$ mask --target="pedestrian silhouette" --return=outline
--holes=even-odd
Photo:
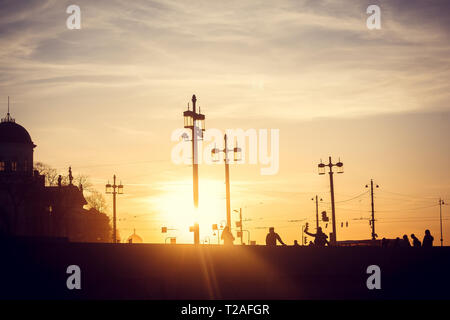
[[[413,241],[413,247],[421,247],[421,243],[419,239],[414,235],[416,234],[411,234],[411,237]]]
[[[292,246],[296,247],[301,246],[299,245],[297,240],[294,240],[294,245]]]
[[[235,239],[230,230],[228,226],[225,226],[225,227],[222,232],[221,238],[224,242],[224,245],[233,245],[233,242]]]
[[[407,235],[405,234],[403,237],[403,239],[402,246],[405,247],[411,247],[411,244]]]
[[[306,226],[304,232],[308,235],[314,237],[315,237],[314,244],[316,246],[320,247],[324,247],[325,245],[329,245],[329,243],[327,239],[329,237],[322,231],[321,227],[318,227],[317,230],[316,234],[315,234],[308,232],[308,226]]]
[[[383,238],[381,242],[381,247],[386,248],[387,248],[389,244],[389,240],[385,238]]]
[[[283,246],[287,246],[286,245],[282,240],[278,234],[274,232],[274,227],[270,227],[269,230],[269,232],[266,237],[266,245],[269,246],[276,246],[276,241],[278,240]]]
[[[310,241],[308,246],[311,246],[309,247],[314,246],[314,243],[311,241]]]
[[[429,230],[425,230],[425,235],[422,242],[422,247],[432,247],[433,245],[434,238],[431,234]]]

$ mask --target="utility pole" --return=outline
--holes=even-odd
[[[302,246],[305,246],[306,244],[306,236],[304,236],[304,230],[308,229],[308,225],[309,225],[307,221],[303,226],[302,224],[302,236],[301,243],[302,241]]]
[[[234,161],[240,161],[241,149],[236,146],[234,149],[228,149],[227,136],[225,133],[224,138],[224,149],[222,150],[215,148],[213,148],[211,152],[213,157],[213,161],[218,161],[217,157],[221,151],[224,153],[225,172],[226,188],[226,203],[227,223],[228,228],[231,233],[231,215],[230,194],[230,190],[229,167],[229,163],[228,152],[233,150],[234,154]]]
[[[440,236],[441,248],[443,245],[443,239],[442,222],[442,205],[445,205],[444,201],[441,199],[439,199],[440,213]]]
[[[236,222],[236,227],[240,228],[240,232],[238,233],[238,237],[240,233],[241,243],[242,246],[243,244],[243,227],[242,212],[242,208],[240,208],[239,211],[235,210],[232,211],[237,212],[239,212],[239,218],[240,220]]]
[[[337,243],[336,227],[335,208],[334,189],[333,174],[333,168],[335,165],[338,169],[337,173],[343,173],[343,163],[339,160],[337,163],[333,164],[332,162],[331,155],[329,158],[329,163],[325,164],[321,162],[318,166],[319,171],[319,175],[321,175],[325,174],[325,167],[329,167],[330,187],[331,198],[332,212],[332,227],[333,231],[331,235],[330,236],[330,242],[332,245],[336,245]]]
[[[119,194],[123,194],[123,186],[121,182],[119,185],[116,185],[116,175],[113,175],[113,185],[112,185],[108,182],[109,183],[105,185],[106,189],[106,194],[113,194],[113,234],[112,241],[113,243],[117,243],[117,238],[116,217],[116,195]]]
[[[318,206],[318,202],[319,200],[318,195],[315,195],[316,212],[316,231],[319,227],[319,221]],[[314,201],[314,198],[310,199]],[[322,198],[320,198],[320,201],[322,201]]]
[[[229,152],[225,151],[225,167],[226,187],[226,203],[227,221],[227,225],[229,228],[230,233],[231,231],[231,212],[230,195],[230,191],[229,170],[229,166],[228,153]],[[227,150],[227,136],[225,133],[224,138],[225,150]]]
[[[242,208],[240,208],[240,227],[241,241],[241,245],[243,245],[243,228],[242,213]]]
[[[219,244],[220,246],[220,231],[218,225],[219,224],[213,224],[212,227],[213,232],[214,230],[214,235],[216,231],[217,233],[218,246]]]
[[[371,201],[371,219],[370,221],[372,229],[372,240],[377,240],[375,239],[379,236],[375,233],[375,223],[374,204],[374,188],[373,179],[371,179],[370,183]],[[376,185],[376,188],[379,188],[379,185]],[[366,185],[366,189],[367,188],[370,186]]]

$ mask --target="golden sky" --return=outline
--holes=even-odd
[[[244,228],[250,230],[252,239],[262,244],[268,227],[273,226],[287,244],[301,238],[301,225],[307,221],[314,226],[315,207],[311,197],[318,193],[323,199],[320,210],[330,211],[329,179],[317,174],[317,163],[329,156],[344,163],[345,173],[335,177],[337,228],[338,240],[370,238],[370,201],[365,186],[373,178],[378,185],[375,202],[378,236],[390,238],[414,233],[421,239],[427,227],[439,243],[439,196],[450,203],[449,96],[450,43],[445,1],[398,1],[380,2],[382,30],[368,30],[366,25],[368,1],[349,3],[342,1],[163,1],[78,1],[81,11],[81,30],[67,30],[66,1],[3,1],[0,5],[0,90],[6,112],[7,95],[11,96],[12,114],[18,123],[27,128],[36,144],[35,159],[47,163],[64,173],[70,164],[74,172],[88,175],[98,190],[104,192],[104,185],[115,173],[125,186],[125,194],[118,197],[118,227],[122,236],[129,236],[133,229],[148,242],[164,242],[161,226],[177,228],[178,242],[193,242],[187,228],[192,221],[192,167],[171,162],[171,132],[183,125],[182,115],[192,95],[196,94],[208,128],[280,129],[280,170],[276,175],[262,176],[259,165],[231,165],[231,204],[233,209],[243,208]],[[214,243],[211,225],[226,219],[223,164],[200,165],[201,240],[209,236]],[[447,205],[443,208],[445,244],[450,244],[449,211]],[[349,227],[340,228],[340,223],[348,221]]]

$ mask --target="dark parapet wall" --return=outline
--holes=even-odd
[[[358,247],[332,248],[286,247],[269,248],[261,246],[235,246],[231,248],[211,245],[195,246],[189,245],[125,244],[72,243],[64,241],[24,240],[2,240],[0,247],[2,253],[0,297],[6,299],[226,299],[450,299],[450,248],[392,248]],[[369,276],[366,271],[369,265],[379,265],[381,273],[381,289],[368,290],[366,283]],[[66,283],[69,276],[66,272],[69,265],[78,265],[81,271],[81,289],[68,290]]]

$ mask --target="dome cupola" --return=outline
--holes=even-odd
[[[16,123],[14,119],[11,117],[9,107],[9,96],[8,98],[8,111],[6,117],[1,119],[0,126],[0,174],[15,175],[32,175],[33,169],[33,150],[36,146],[32,141],[31,137],[27,130],[22,126]]]

